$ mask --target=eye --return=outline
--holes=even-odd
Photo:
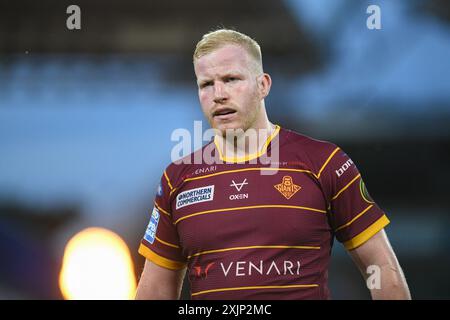
[[[204,88],[212,85],[212,81],[206,81],[208,82],[203,82],[200,86],[200,88]]]
[[[234,77],[227,77],[225,80],[225,82],[230,82],[238,80],[238,78]]]

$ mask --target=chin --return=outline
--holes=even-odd
[[[240,129],[244,130],[243,125],[239,123],[231,122],[229,123],[215,125],[214,128],[220,131],[222,136],[225,136],[226,132],[226,130],[236,130]]]

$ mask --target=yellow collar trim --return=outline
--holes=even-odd
[[[275,128],[272,133],[267,139],[263,147],[259,152],[247,155],[243,157],[224,157],[219,146],[217,141],[217,137],[214,138],[215,147],[219,154],[220,159],[225,162],[232,163],[236,163],[249,161],[258,158],[265,153],[266,153],[269,143],[277,136],[280,130],[280,126],[275,124]]]

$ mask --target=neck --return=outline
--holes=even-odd
[[[276,126],[271,123],[266,119],[262,125],[248,128],[245,132],[243,130],[239,130],[240,132],[215,137],[216,145],[220,150],[223,157],[228,160],[231,159],[246,159],[254,157],[258,154],[262,153],[270,136],[274,133]]]

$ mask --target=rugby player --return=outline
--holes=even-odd
[[[146,259],[136,294],[136,299],[179,299],[183,280],[186,274],[190,282],[192,299],[331,299],[328,284],[328,270],[334,237],[342,243],[365,278],[369,276],[367,272],[369,266],[378,266],[381,285],[369,288],[373,299],[411,299],[404,275],[384,230],[390,220],[369,195],[358,168],[344,151],[332,143],[313,139],[269,122],[264,102],[271,88],[271,78],[263,69],[260,46],[253,39],[237,31],[221,29],[204,35],[196,47],[193,58],[200,102],[204,115],[217,133],[212,141],[189,156],[192,160],[199,153],[203,158],[208,147],[216,161],[213,165],[204,163],[172,163],[163,171],[147,230],[138,250]],[[238,144],[245,138],[242,134],[228,140],[227,133],[233,130],[264,132],[257,137],[256,152],[251,152],[246,143]],[[277,151],[277,167],[257,160]],[[235,156],[240,145],[243,156]]]

